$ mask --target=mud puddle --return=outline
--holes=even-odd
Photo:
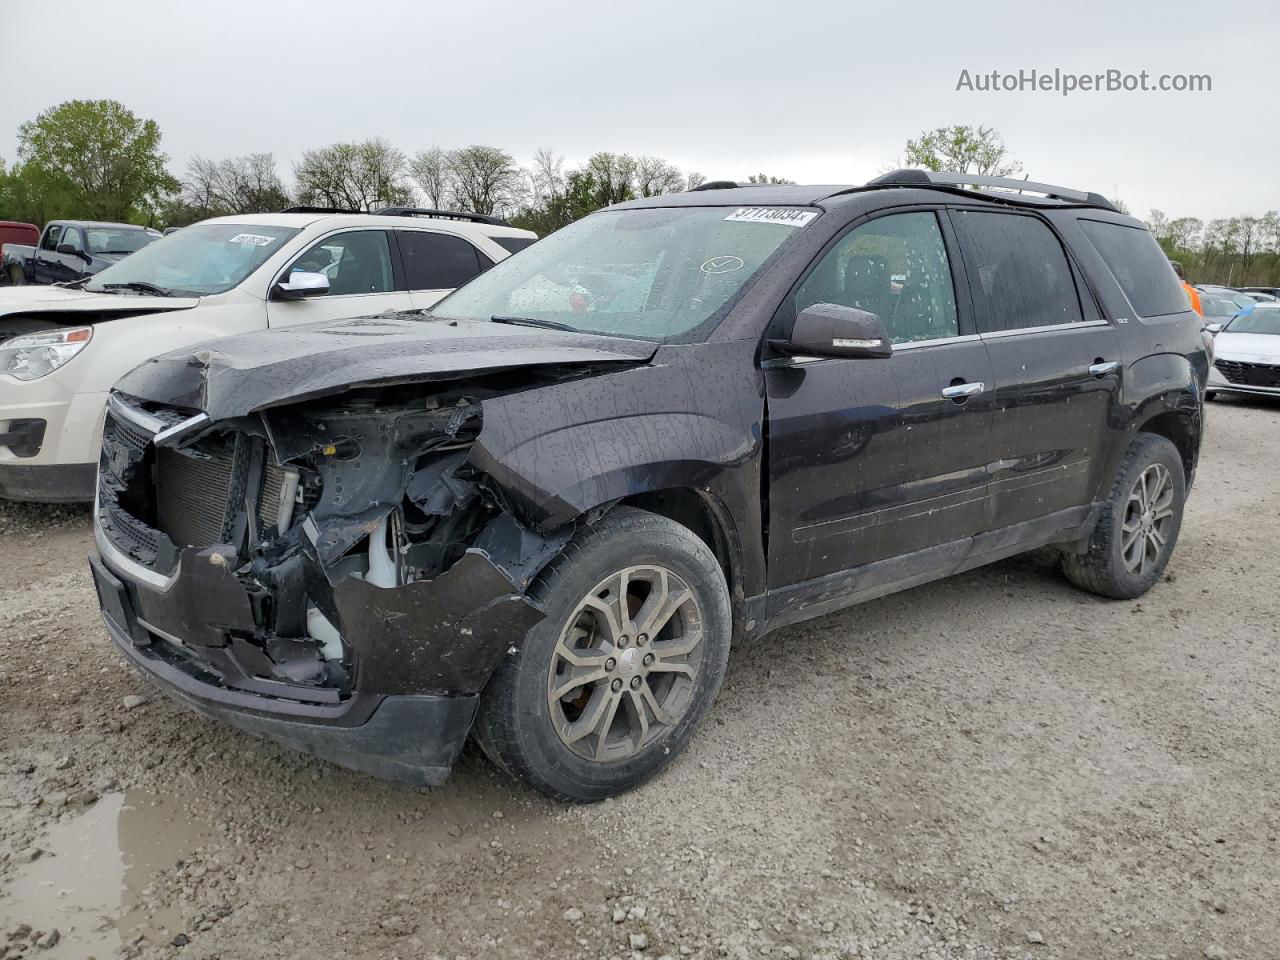
[[[53,825],[38,845],[44,852],[39,859],[23,867],[0,904],[0,914],[13,918],[10,927],[22,922],[39,931],[57,930],[61,937],[53,955],[109,958],[121,944],[142,935],[153,941],[167,940],[182,927],[181,907],[172,903],[159,907],[148,901],[147,892],[155,871],[170,869],[193,850],[208,834],[207,824],[192,820],[183,801],[138,790],[106,794],[81,815]]]

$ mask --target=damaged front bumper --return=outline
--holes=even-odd
[[[186,566],[164,591],[115,567],[98,552],[89,558],[107,632],[130,663],[170,697],[203,714],[295,749],[367,774],[414,785],[435,786],[444,782],[467,737],[484,682],[512,643],[542,616],[525,598],[511,593],[511,583],[476,550],[439,579],[389,591],[354,580],[360,587],[340,593],[339,606],[352,614],[343,620],[369,656],[351,695],[262,678],[257,647],[234,638],[223,647],[200,647],[157,625],[205,622],[217,605],[234,616],[235,579],[222,564],[209,562],[217,548],[183,553]],[[99,546],[114,554],[112,546],[99,537]]]
[[[341,421],[341,409],[323,411],[323,429],[343,431],[318,443],[296,441],[322,421],[295,419],[298,430],[259,437],[251,420],[233,429],[192,417],[173,428],[151,413],[117,400],[107,422],[95,515],[96,554],[89,559],[108,632],[130,662],[165,692],[200,712],[352,769],[415,785],[441,784],[466,740],[481,692],[493,671],[544,614],[524,593],[536,572],[564,545],[571,527],[544,538],[503,510],[464,463],[463,435],[452,407],[431,421],[445,424],[448,452],[417,452],[442,436],[398,431],[422,423],[423,413],[391,410]],[[302,452],[277,463],[277,453],[295,441]],[[344,459],[333,454],[343,442],[353,451]],[[296,467],[304,477],[280,474]]]

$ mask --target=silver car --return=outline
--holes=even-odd
[[[1211,323],[1206,327],[1214,336],[1214,361],[1206,388],[1206,399],[1212,399],[1219,393],[1280,396],[1280,304],[1259,303],[1252,310],[1237,315],[1225,324]]]

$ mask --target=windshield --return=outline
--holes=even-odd
[[[1231,321],[1227,328],[1232,333],[1270,334],[1280,336],[1280,307],[1260,306],[1248,314],[1242,315]]]
[[[130,254],[153,242],[157,237],[144,230],[128,230],[90,227],[85,229],[86,240],[89,251],[94,254]]]
[[[433,308],[433,314],[460,319],[516,318],[583,331],[661,341],[699,339],[727,312],[763,268],[795,239],[802,228],[818,216],[817,210],[793,207],[672,207],[607,211],[594,214],[556,232],[483,273]]]
[[[1241,308],[1232,300],[1201,294],[1201,303],[1204,316],[1209,317],[1230,317],[1235,315]]]
[[[145,284],[175,295],[205,295],[221,293],[236,287],[282,246],[284,242],[298,232],[297,228],[220,222],[196,224],[149,244],[143,249],[97,274],[83,288],[97,292],[121,288],[113,285]]]

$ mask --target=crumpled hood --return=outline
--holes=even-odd
[[[1227,330],[1218,334],[1215,339],[1215,357],[1247,362],[1280,363],[1280,336],[1268,334],[1248,333],[1235,333]]]
[[[131,396],[168,405],[202,410],[218,421],[269,407],[337,393],[352,387],[440,379],[516,367],[608,362],[646,362],[659,347],[653,342],[495,323],[388,314],[231,336],[153,358],[130,372],[117,385],[117,389]]]
[[[80,289],[49,285],[25,285],[0,288],[0,315],[53,313],[66,314],[84,313],[101,317],[189,309],[199,305],[199,298],[160,297],[147,295],[95,293]],[[92,316],[86,316],[86,321],[92,322]]]

